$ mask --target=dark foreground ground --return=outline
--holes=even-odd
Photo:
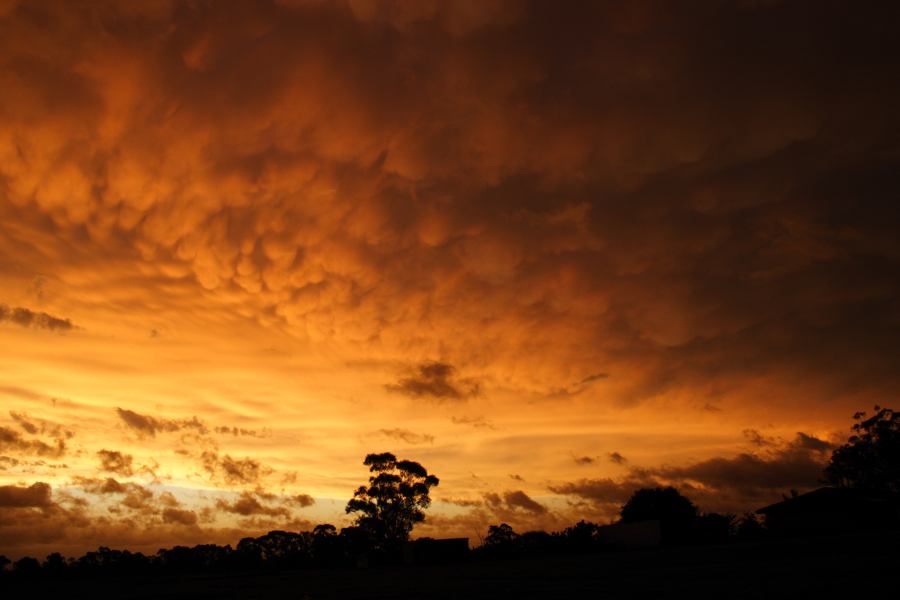
[[[822,598],[900,597],[900,534],[878,535],[704,547],[667,549],[475,563],[447,566],[222,575],[170,576],[147,579],[17,583],[0,592],[4,598],[128,598],[164,599],[173,598],[243,599],[262,598],[319,599],[458,598],[473,599],[540,598],[790,598],[794,600]]]

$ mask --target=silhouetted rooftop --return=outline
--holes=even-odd
[[[890,507],[895,501],[879,493],[853,488],[823,487],[756,510],[756,513],[768,516],[775,514],[830,512],[853,512],[874,507]]]

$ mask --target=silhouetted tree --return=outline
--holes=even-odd
[[[688,499],[680,494],[674,487],[645,488],[637,490],[620,510],[621,521],[625,523],[653,520],[659,520],[664,543],[682,543],[689,540],[698,515],[697,507]]]
[[[599,545],[597,539],[599,528],[597,524],[582,520],[575,525],[564,530],[560,534],[564,541],[564,544],[567,550],[575,552],[585,552],[595,548]]]
[[[530,556],[536,556],[550,554],[558,549],[557,538],[544,531],[528,531],[519,536],[517,547],[522,554]]]
[[[223,570],[232,565],[234,552],[230,545],[220,546],[213,544],[201,544],[189,549],[191,557],[190,564],[196,569],[202,571],[210,571]]]
[[[488,529],[488,533],[484,540],[484,545],[488,547],[507,546],[515,542],[519,536],[510,525],[503,523],[499,525],[490,525]]]
[[[719,544],[728,542],[733,534],[737,515],[714,513],[705,513],[697,517],[694,523],[691,542],[705,544]]]
[[[697,515],[697,508],[690,500],[679,493],[675,488],[671,487],[644,488],[636,491],[620,510],[621,522],[635,522],[651,520],[670,521],[685,521],[694,519]]]
[[[735,528],[735,536],[738,541],[757,541],[764,538],[767,530],[755,513],[745,513],[737,522]]]
[[[262,551],[256,538],[250,537],[245,537],[240,540],[237,545],[235,550],[236,558],[241,568],[248,569],[255,569],[262,566]]]
[[[846,443],[833,451],[830,463],[825,469],[824,478],[827,483],[841,487],[850,487],[889,493],[900,493],[900,414],[892,409],[875,406],[876,414],[867,418],[866,412],[857,412],[853,417],[856,422],[852,427],[854,433]]]
[[[59,576],[65,572],[67,567],[66,559],[59,552],[54,552],[47,556],[42,565],[42,568],[46,576]]]
[[[4,555],[0,555],[0,577],[6,572],[7,568],[11,563],[10,559]]]
[[[363,462],[373,474],[369,479],[369,485],[359,487],[346,507],[346,513],[357,513],[355,524],[369,535],[373,550],[396,549],[402,542],[407,540],[414,525],[425,518],[424,509],[430,505],[429,490],[440,483],[438,478],[429,474],[425,468],[417,462],[406,460],[397,460],[392,453],[368,454]]]
[[[38,560],[29,556],[21,558],[13,563],[13,570],[17,575],[27,577],[37,576],[41,570],[40,564]]]

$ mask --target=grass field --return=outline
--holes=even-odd
[[[149,579],[113,579],[58,582],[18,582],[9,588],[7,598],[134,598],[149,599],[184,598],[234,599],[273,598],[321,600],[351,598],[381,599],[396,598],[486,599],[527,598],[786,598],[863,598],[872,593],[878,598],[896,597],[900,559],[900,534],[782,541],[763,544],[740,544],[486,562],[430,567],[403,567],[376,569],[310,571],[177,577],[168,576]]]

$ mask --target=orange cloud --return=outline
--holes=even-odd
[[[365,476],[358,463],[375,442],[410,446],[404,452],[438,474],[452,503],[437,503],[423,531],[434,535],[484,530],[487,520],[509,518],[520,528],[609,515],[634,485],[672,480],[712,506],[714,491],[734,506],[779,498],[785,485],[806,486],[855,411],[891,397],[900,382],[898,180],[895,56],[900,42],[877,24],[892,21],[889,7],[816,6],[815,23],[805,2],[691,6],[528,3],[511,0],[471,2],[228,2],[188,8],[177,3],[37,2],[0,8],[0,348],[0,486],[52,485],[52,506],[18,506],[1,524],[4,543],[15,549],[221,540],[267,524],[302,523],[279,512],[287,503],[250,496],[279,514],[227,512],[236,494],[274,489],[312,520],[346,523],[341,507]],[[111,491],[110,474],[125,492],[96,493],[73,482],[95,480]],[[509,473],[521,474],[520,489],[508,493]]]

